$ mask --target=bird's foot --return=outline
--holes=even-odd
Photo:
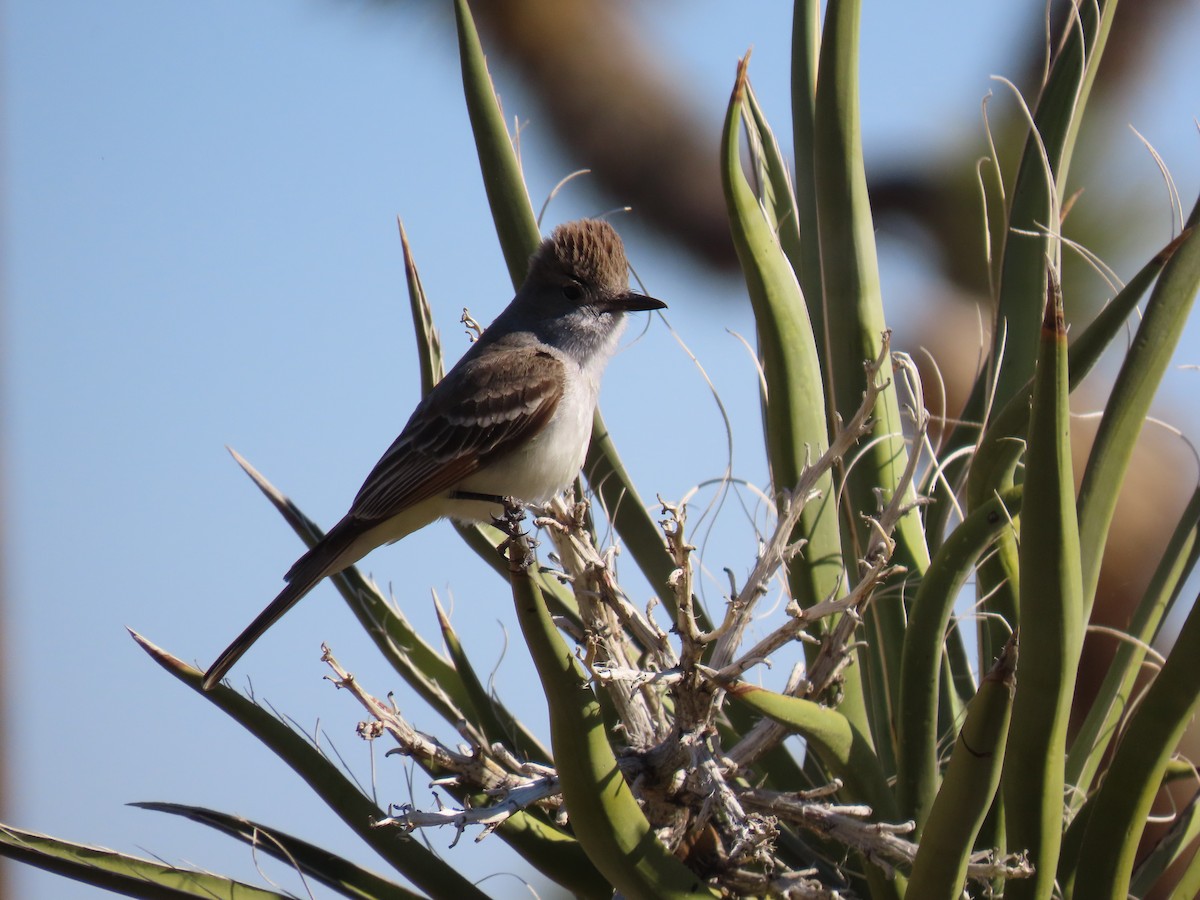
[[[534,563],[534,548],[537,542],[526,533],[521,527],[525,519],[525,504],[515,497],[505,497],[500,500],[505,510],[502,515],[493,517],[493,524],[505,534],[506,538],[498,548],[503,555],[510,558],[510,562],[517,562],[512,558],[514,549],[523,556],[522,565],[528,567]]]

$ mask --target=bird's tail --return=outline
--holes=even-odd
[[[267,630],[326,576],[336,573],[350,563],[340,561],[341,557],[353,541],[353,535],[335,527],[316,545],[297,560],[285,577],[288,583],[278,595],[222,653],[206,672],[202,684],[204,690],[211,690],[228,672],[232,667]]]

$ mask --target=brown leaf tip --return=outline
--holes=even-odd
[[[411,275],[416,275],[416,268],[415,263],[405,229],[401,219],[397,216],[397,223],[402,246],[402,251],[405,268],[407,273]]]
[[[1049,337],[1065,339],[1066,333],[1066,328],[1061,287],[1057,274],[1052,266],[1047,266],[1047,285],[1044,317],[1042,326],[1043,334]]]
[[[733,102],[740,105],[743,102],[748,83],[748,66],[752,51],[752,47],[746,53],[738,62],[733,95]]]
[[[1170,259],[1181,245],[1192,233],[1197,226],[1193,226],[1185,229],[1155,256],[1154,262],[1159,265],[1165,265]]]
[[[985,675],[983,680],[1003,683],[1011,689],[1015,688],[1015,675],[1018,663],[1019,645],[1018,633],[1014,632],[1009,638],[990,669]]]

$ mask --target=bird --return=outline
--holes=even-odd
[[[345,515],[286,572],[284,588],[207,669],[201,686],[210,691],[258,639],[320,581],[351,566],[374,549],[447,517],[463,522],[490,521],[502,512],[507,497],[532,505],[548,502],[576,478],[585,459],[602,375],[616,349],[629,312],[666,309],[664,302],[630,290],[626,252],[617,231],[604,219],[583,219],[558,225],[531,256],[527,276],[511,302],[416,407],[401,432],[367,476]]]

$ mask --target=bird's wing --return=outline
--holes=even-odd
[[[562,396],[565,375],[563,361],[544,350],[530,347],[504,350],[462,361],[431,391],[414,412],[405,428],[367,477],[346,516],[366,523],[383,521],[419,502],[441,493],[533,436],[549,422]],[[501,356],[505,362],[501,371],[496,362]]]

